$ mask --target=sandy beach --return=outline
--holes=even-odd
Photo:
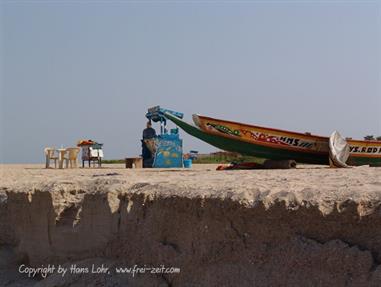
[[[278,170],[215,171],[216,165],[194,165],[192,169],[126,169],[121,165],[106,165],[102,168],[44,169],[42,165],[1,165],[0,202],[0,285],[19,286],[84,286],[90,282],[105,286],[276,286],[284,284],[291,286],[377,286],[381,284],[381,212],[381,168],[358,167],[347,169],[332,169],[322,166],[300,166],[296,169]],[[75,263],[86,267],[107,265],[112,274],[68,274],[64,278],[59,274],[53,273],[45,279],[41,277],[29,278],[17,271],[20,264],[36,267],[49,264],[70,266]],[[174,274],[142,274],[135,276],[115,273],[115,267],[136,265],[180,267],[181,272]]]
[[[53,192],[59,190],[66,190],[84,188],[86,193],[103,192],[119,192],[128,191],[132,186],[147,185],[154,185],[161,189],[159,193],[149,192],[155,195],[166,196],[176,195],[190,198],[205,197],[211,197],[231,198],[240,202],[249,202],[253,203],[259,200],[271,203],[272,199],[279,198],[294,197],[297,204],[305,202],[318,206],[322,213],[330,213],[336,204],[348,200],[358,203],[370,201],[379,201],[381,197],[381,169],[364,166],[345,169],[331,169],[325,166],[313,165],[298,165],[298,169],[280,170],[250,170],[216,171],[217,164],[195,164],[192,169],[125,169],[123,164],[107,164],[102,168],[52,169],[46,169],[41,165],[16,165],[0,165],[2,179],[0,188],[2,193],[6,191],[19,192],[32,192],[36,190]],[[370,206],[358,214],[373,212]],[[174,186],[177,190],[168,189],[167,186]]]

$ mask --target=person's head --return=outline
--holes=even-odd
[[[151,128],[152,126],[152,125],[151,121],[148,121],[146,125],[147,128]]]

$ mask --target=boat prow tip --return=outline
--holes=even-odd
[[[193,114],[192,117],[194,124],[198,127],[200,127],[200,122],[199,115],[197,114]]]

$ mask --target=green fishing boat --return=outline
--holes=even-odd
[[[317,164],[329,165],[329,137],[325,137],[309,134],[311,133],[301,133],[263,127],[218,119],[197,115],[193,115],[193,120],[195,125],[190,124],[179,118],[169,113],[165,113],[165,117],[173,122],[187,133],[204,141],[220,149],[260,158],[276,160],[294,160],[300,163]],[[381,141],[371,141],[349,140],[350,154],[346,164],[354,166],[362,165],[381,166]]]

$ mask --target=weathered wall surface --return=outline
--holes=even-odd
[[[31,266],[78,263],[84,266],[103,263],[110,267],[139,265],[156,266],[173,266],[181,269],[180,274],[163,274],[159,275],[143,274],[135,277],[117,274],[52,276],[41,281],[24,281],[23,286],[83,286],[96,284],[105,286],[381,286],[381,214],[380,210],[381,182],[378,171],[372,181],[345,188],[345,182],[339,183],[336,190],[331,186],[328,191],[324,186],[300,187],[289,181],[276,191],[256,188],[252,181],[235,189],[233,183],[227,181],[225,185],[192,184],[167,182],[160,180],[127,180],[123,174],[107,174],[81,180],[59,179],[17,188],[13,185],[3,186],[1,191],[0,216],[0,266],[0,282],[7,282],[7,276],[13,276],[11,270],[23,262]],[[236,177],[240,173],[228,173],[228,177]],[[18,277],[12,284],[26,280]],[[249,175],[245,173],[241,177],[247,180]]]

